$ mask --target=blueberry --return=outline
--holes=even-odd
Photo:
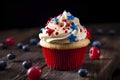
[[[37,44],[38,47],[41,47],[39,41]]]
[[[16,56],[12,53],[11,52],[7,54],[7,58],[10,60],[15,59]]]
[[[102,35],[103,33],[103,29],[99,28],[97,29],[96,30],[96,34],[98,35]]]
[[[36,38],[31,38],[29,42],[31,45],[36,45],[37,44],[39,40]]]
[[[22,46],[25,45],[21,42],[19,42],[18,44],[17,42],[17,47],[21,49],[22,49]]]
[[[0,70],[4,70],[6,68],[7,64],[5,61],[1,60],[0,61]]]
[[[30,46],[26,44],[27,45],[23,45],[22,48],[23,51],[29,51],[30,50]]]
[[[101,42],[99,41],[93,41],[92,46],[99,48],[100,48],[101,44]]]
[[[23,61],[22,65],[25,69],[29,69],[32,65],[31,61],[27,60],[25,61]]]
[[[108,32],[108,34],[112,36],[116,34],[116,31],[112,29],[111,28]]]
[[[86,77],[88,73],[89,72],[85,69],[80,69],[79,68],[78,73],[81,77]]]

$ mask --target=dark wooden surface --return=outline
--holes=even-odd
[[[119,47],[120,43],[120,31],[119,33],[120,27],[120,23],[107,23],[105,24],[94,24],[84,25],[93,29],[93,33],[91,42],[94,40],[98,40],[102,42],[102,45],[101,50],[102,54],[100,60],[93,60],[95,61],[90,60],[89,56],[88,55],[88,51],[91,46],[91,43],[88,47],[86,55],[84,65],[83,63],[83,67],[87,69],[88,71],[89,72],[87,77],[83,78],[82,78],[77,74],[77,70],[69,71],[64,71],[52,70],[47,67],[43,68],[43,72],[41,78],[38,80],[119,80],[118,77],[119,79],[118,75],[117,77],[112,76],[114,71],[120,63],[120,51]],[[28,80],[28,78],[26,76],[27,69],[26,71],[22,66],[22,62],[25,60],[31,60],[33,64],[33,66],[38,65],[38,66],[42,66],[46,64],[44,60],[44,57],[42,52],[41,47],[37,47],[36,45],[30,45],[30,51],[26,52],[25,52],[22,50],[17,48],[15,44],[15,46],[8,47],[8,49],[6,49],[0,50],[0,60],[4,60],[7,62],[7,66],[5,70],[4,71],[0,71],[0,80]],[[24,42],[25,44],[29,44],[29,39],[34,37],[38,37],[39,31],[41,29],[37,28],[29,28],[25,29],[16,29],[0,31],[0,42],[4,41],[7,37],[13,36],[15,39],[17,44],[19,42]],[[8,52],[13,52],[16,56],[17,57],[13,60],[7,60],[6,56]],[[102,28],[104,30],[104,34],[100,36],[94,34],[96,28],[98,28],[98,27]],[[109,36],[107,33],[107,32],[110,28],[113,29],[115,29],[117,33],[115,36]]]

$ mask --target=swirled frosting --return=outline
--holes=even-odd
[[[77,42],[79,40],[85,39],[87,35],[87,31],[85,27],[81,25],[78,18],[73,16],[73,15],[69,13],[71,12],[68,12],[64,11],[64,12],[56,17],[52,18],[49,20],[48,21],[45,27],[41,29],[42,31],[42,33],[39,33],[39,37],[40,39],[46,41],[44,42],[57,43],[68,43]]]

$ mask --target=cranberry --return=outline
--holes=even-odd
[[[8,46],[12,46],[15,45],[15,41],[14,37],[8,37],[5,41]]]
[[[96,47],[91,47],[89,51],[89,53],[90,59],[94,60],[98,60],[100,58],[101,52],[100,54],[100,49]]]
[[[87,31],[87,38],[89,39],[93,38],[92,37],[89,31]]]
[[[40,67],[39,66],[36,66],[29,68],[27,72],[27,75],[30,80],[37,80],[41,77],[42,71]]]
[[[91,33],[92,35],[92,29],[90,28],[86,28],[87,34],[87,38],[90,39],[92,38]]]

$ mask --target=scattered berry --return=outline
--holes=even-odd
[[[82,68],[78,70],[78,74],[82,77],[86,77],[88,73],[89,72],[85,69],[82,69]]]
[[[103,29],[99,28],[97,29],[96,30],[96,34],[101,35],[103,34]]]
[[[92,29],[88,27],[86,27],[87,31],[91,34],[92,34]]]
[[[101,42],[99,41],[93,41],[92,46],[95,47],[100,48],[101,44]]]
[[[17,42],[17,47],[21,49],[22,49],[22,46],[25,45],[21,42],[19,42],[18,44]]]
[[[42,71],[40,67],[38,66],[33,66],[35,67],[31,67],[29,70],[28,68],[27,75],[30,80],[37,80],[41,77],[42,73]]]
[[[30,49],[29,45],[25,44],[27,45],[23,45],[22,48],[23,51],[29,51]]]
[[[15,59],[16,56],[12,53],[11,52],[7,54],[7,58],[10,60]]]
[[[91,32],[87,31],[87,38],[90,39],[92,38],[90,33]]]
[[[37,44],[38,47],[41,47],[39,41]]]
[[[31,45],[36,45],[38,42],[39,41],[38,38],[31,38],[29,42]]]
[[[112,36],[116,34],[116,31],[112,29],[111,28],[108,32],[108,34]]]
[[[8,46],[12,46],[15,45],[15,39],[12,37],[8,37],[5,41]]]
[[[6,68],[7,64],[5,61],[1,60],[0,61],[0,70],[4,70]]]
[[[23,60],[22,66],[26,69],[28,69],[32,66],[32,62],[28,60],[24,61]]]
[[[99,59],[100,57],[100,53],[101,55],[99,48],[95,47],[91,47],[89,51],[89,55],[90,59],[95,60]]]

